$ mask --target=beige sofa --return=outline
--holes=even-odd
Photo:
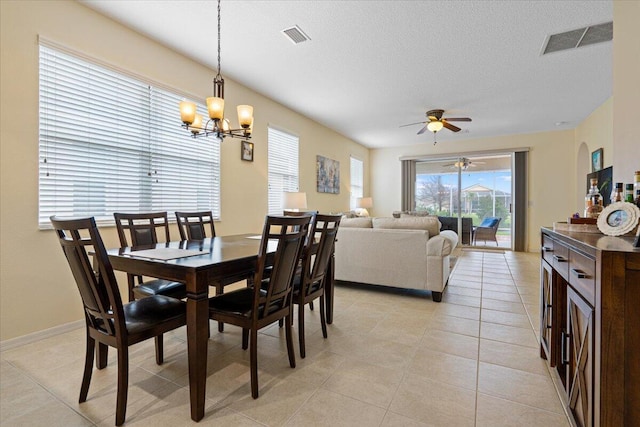
[[[364,218],[342,219],[335,246],[335,279],[345,281],[412,289],[427,290],[432,291],[433,301],[440,302],[450,273],[450,254],[459,241],[455,232],[447,230],[440,232],[440,224],[437,217],[411,217],[407,218]]]

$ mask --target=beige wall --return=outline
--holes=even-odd
[[[613,138],[614,142],[613,161],[613,176],[614,182],[619,182],[632,183],[634,171],[640,170],[640,121],[639,117],[640,107],[640,25],[640,1],[616,0],[614,4],[614,35],[613,58]]]
[[[0,325],[0,341],[82,319],[80,301],[68,267],[53,232],[38,230],[38,35],[79,52],[195,96],[200,99],[210,96],[212,79],[215,72],[131,31],[75,2],[67,1],[0,1],[1,29],[1,91],[0,154],[1,168]],[[300,136],[300,190],[307,192],[309,207],[325,212],[347,210],[349,206],[349,156],[354,155],[365,162],[365,193],[369,192],[368,184],[369,154],[366,148],[226,78],[227,105],[252,104],[255,108],[254,163],[241,162],[239,140],[226,140],[222,147],[221,221],[215,226],[220,235],[260,231],[267,208],[267,125],[273,125],[290,131]],[[315,191],[315,157],[319,154],[341,162],[341,189],[339,195],[320,194]],[[107,246],[117,247],[117,237],[112,227],[102,231]]]
[[[373,190],[374,208],[375,215],[390,216],[393,211],[401,209],[401,164],[399,159],[404,156],[437,156],[457,153],[461,154],[486,150],[505,150],[528,147],[530,149],[528,163],[529,172],[527,222],[527,245],[529,251],[536,251],[539,247],[539,231],[541,226],[551,226],[555,221],[566,220],[568,212],[573,212],[574,199],[566,196],[573,193],[575,184],[573,171],[574,143],[573,130],[531,134],[515,135],[441,143],[435,145],[428,143],[391,149],[377,149],[371,151],[371,186]]]
[[[576,201],[574,210],[584,215],[584,200],[586,184],[586,176],[591,170],[591,153],[599,148],[603,148],[603,168],[612,166],[613,162],[613,154],[614,150],[613,145],[613,98],[609,98],[578,126],[575,129],[575,152],[574,156],[576,169],[576,189],[574,193],[576,197]]]

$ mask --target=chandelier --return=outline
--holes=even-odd
[[[224,117],[224,80],[221,75],[221,71],[220,60],[221,56],[220,39],[221,30],[220,19],[220,0],[218,0],[218,29],[217,74],[213,81],[213,96],[206,99],[209,120],[204,124],[202,115],[198,114],[196,104],[189,101],[184,101],[180,102],[180,115],[183,123],[182,127],[189,131],[194,138],[204,136],[212,136],[221,141],[228,136],[235,138],[241,138],[247,140],[251,138],[253,123],[253,107],[249,105],[237,105],[238,120],[240,128],[231,129],[229,120]]]

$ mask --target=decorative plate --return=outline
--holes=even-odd
[[[597,224],[598,228],[603,234],[611,236],[619,236],[634,231],[640,220],[640,209],[632,203],[626,202],[616,202],[605,207],[598,217]]]

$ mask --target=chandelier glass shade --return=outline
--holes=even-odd
[[[224,80],[221,75],[220,56],[221,58],[220,37],[220,9],[220,0],[218,0],[218,39],[217,74],[213,81],[213,96],[206,99],[208,119],[205,123],[202,115],[198,114],[196,104],[189,101],[183,101],[179,104],[182,127],[191,132],[193,137],[207,136],[212,136],[220,141],[227,137],[239,138],[247,140],[251,138],[253,123],[253,107],[249,105],[238,105],[237,109],[239,128],[231,128],[229,120],[224,117]]]

